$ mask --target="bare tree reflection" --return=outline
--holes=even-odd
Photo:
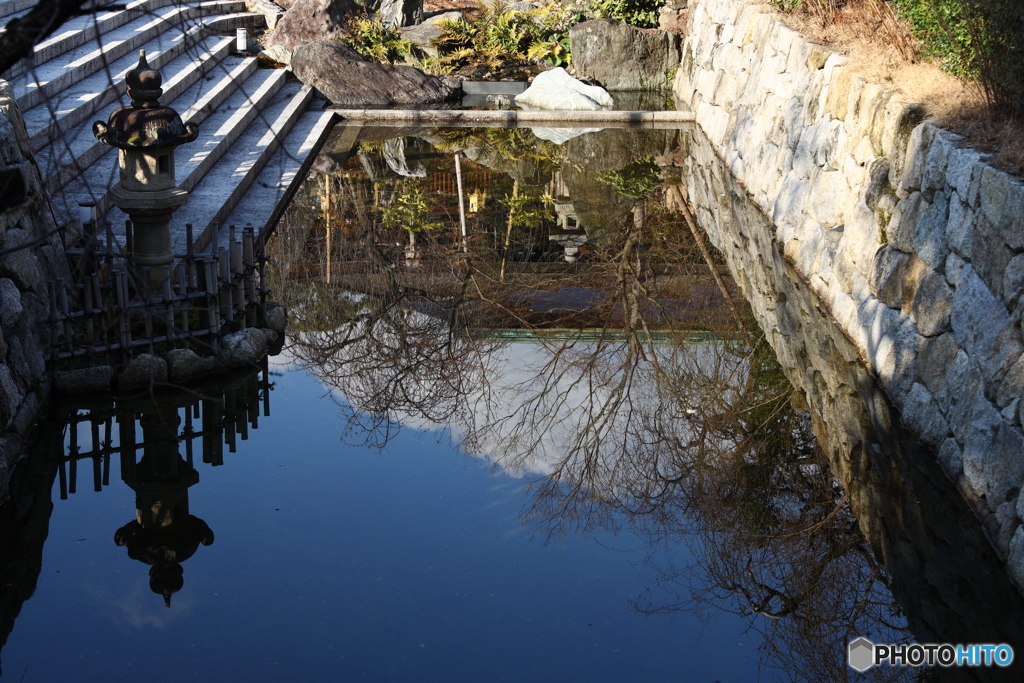
[[[330,238],[333,251],[300,269],[294,263],[321,252],[324,217],[310,194],[307,215],[290,219],[305,232],[302,249],[281,270],[294,327],[289,353],[336,394],[354,438],[384,446],[399,423],[451,428],[465,451],[488,458],[506,473],[524,478],[532,495],[522,517],[544,540],[625,527],[648,542],[651,589],[635,603],[644,612],[729,610],[745,616],[764,635],[763,662],[791,680],[847,680],[845,644],[860,634],[891,643],[905,639],[906,622],[892,599],[885,574],[858,528],[845,496],[813,439],[809,414],[792,408],[799,402],[758,329],[719,271],[721,260],[703,244],[680,188],[673,152],[658,138],[655,153],[638,153],[582,176],[592,159],[574,158],[570,145],[544,158],[526,155],[520,137],[477,137],[449,134],[438,157],[466,151],[467,167],[479,162],[514,174],[490,191],[493,210],[479,211],[465,256],[454,217],[432,232],[419,269],[405,269],[387,226],[365,220],[345,237]],[[586,186],[586,210],[572,214],[586,231],[592,215],[602,218],[594,240],[573,241],[580,260],[563,261],[561,251],[511,250],[515,205],[529,176],[554,198]],[[565,229],[568,202],[534,202],[529,210],[549,212],[520,226],[520,242],[548,243],[546,230]],[[336,193],[330,205],[350,216],[373,216],[374,205],[344,206],[356,193]],[[438,161],[423,157],[423,187],[440,187]],[[913,680],[914,671],[878,669],[873,680]],[[446,214],[446,198],[438,188],[434,217]],[[350,186],[366,183],[342,172],[333,183]],[[682,543],[691,550],[686,559],[666,550]],[[577,143],[579,150],[605,149],[601,141]],[[311,276],[330,262],[330,282]],[[615,195],[604,206],[599,208],[601,194]],[[502,159],[502,142],[515,152]]]

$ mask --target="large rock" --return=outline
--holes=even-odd
[[[437,48],[432,44],[435,39],[441,36],[442,30],[439,24],[443,21],[458,21],[464,18],[463,13],[458,11],[448,11],[431,17],[416,25],[403,28],[401,32],[403,37],[428,55],[436,57],[438,53]]]
[[[216,373],[223,369],[221,362],[215,357],[200,357],[190,349],[174,349],[167,353],[166,357],[169,380],[173,383],[186,383],[200,378],[204,378]]]
[[[375,16],[387,27],[400,27],[413,26],[422,22],[424,14],[423,9],[423,0],[374,0],[370,3],[369,8]]]
[[[117,380],[117,385],[120,391],[131,391],[152,390],[158,385],[166,384],[168,380],[168,370],[166,361],[162,358],[149,354],[144,353],[133,358]]]
[[[335,104],[342,106],[417,104],[442,102],[457,97],[461,94],[460,80],[430,76],[415,67],[378,64],[367,61],[339,41],[317,41],[296,48],[292,54],[293,73],[303,82],[316,88]]]
[[[109,390],[114,376],[114,369],[108,365],[104,365],[62,372],[55,376],[55,388],[58,392],[66,394],[77,394],[103,392]]]
[[[272,0],[245,0],[246,8],[250,13],[263,14],[266,20],[267,28],[272,30],[276,28],[277,24],[284,15],[286,8]]]
[[[670,79],[679,65],[681,56],[678,35],[665,31],[644,31],[613,19],[596,19],[575,25],[570,32],[573,61],[577,76],[582,79],[593,80],[609,90],[669,90],[672,86]]]
[[[610,95],[602,88],[585,84],[569,75],[565,70],[559,67],[539,74],[528,89],[515,98],[515,102],[525,107],[554,110],[588,110],[593,111],[612,106],[613,101]]]
[[[234,368],[256,364],[266,355],[268,343],[267,335],[259,328],[248,328],[228,335],[223,338],[220,361],[227,367]]]
[[[277,23],[276,28],[270,33],[264,42],[265,47],[269,48],[278,46],[288,50],[294,50],[298,46],[317,41],[340,37],[343,32],[343,27],[348,18],[361,10],[353,0],[295,0]]]

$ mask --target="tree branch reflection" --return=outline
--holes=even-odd
[[[400,425],[450,429],[465,452],[487,458],[511,477],[523,477],[530,494],[522,519],[545,541],[626,529],[646,542],[650,588],[634,605],[647,614],[725,609],[747,617],[764,636],[763,661],[796,681],[808,670],[846,681],[845,644],[860,634],[895,643],[905,638],[905,620],[893,600],[883,571],[858,528],[844,493],[813,438],[812,425],[761,333],[718,271],[722,261],[702,243],[677,177],[678,139],[659,131],[624,131],[628,142],[610,141],[603,133],[574,139],[544,159],[529,157],[506,137],[448,136],[436,157],[421,155],[424,187],[438,187],[439,159],[463,152],[467,168],[510,172],[486,191],[497,200],[474,216],[467,255],[454,217],[432,232],[417,267],[404,269],[396,238],[379,224],[334,241],[330,283],[310,277],[301,288],[289,281],[294,333],[288,352],[333,392],[346,418],[349,437],[384,447]],[[530,206],[548,214],[513,228],[513,209],[531,177],[551,199]],[[306,217],[308,234],[301,257],[324,268],[322,216],[313,210]],[[914,672],[875,669],[873,680],[909,680]],[[383,208],[365,203],[337,210],[369,217]],[[567,251],[537,251],[547,234]],[[341,184],[359,184],[349,160]],[[445,214],[445,197],[438,189],[434,217]],[[337,206],[356,193],[338,193],[330,205]],[[503,157],[500,142],[516,151]],[[606,153],[617,144],[629,153]]]

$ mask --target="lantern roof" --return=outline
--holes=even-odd
[[[149,66],[143,49],[137,66],[128,72],[124,78],[132,105],[116,109],[111,113],[107,123],[98,121],[93,124],[93,132],[97,139],[106,144],[122,149],[155,148],[173,147],[194,141],[199,133],[195,124],[184,124],[175,109],[159,105],[159,99],[162,94],[162,78],[159,72]]]

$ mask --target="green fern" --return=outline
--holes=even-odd
[[[492,70],[508,65],[532,61],[546,61],[556,66],[570,63],[568,31],[582,16],[557,2],[545,7],[523,12],[511,9],[503,2],[499,1],[490,6],[480,6],[474,15],[468,19],[442,21],[438,24],[442,34],[432,42],[438,51],[438,56],[430,65],[436,74],[442,69],[450,70],[484,68]]]
[[[349,21],[344,28],[341,39],[361,55],[378,62],[392,64],[405,59],[412,54],[412,43],[404,38],[398,29],[386,27],[380,20],[363,17],[357,17]]]

